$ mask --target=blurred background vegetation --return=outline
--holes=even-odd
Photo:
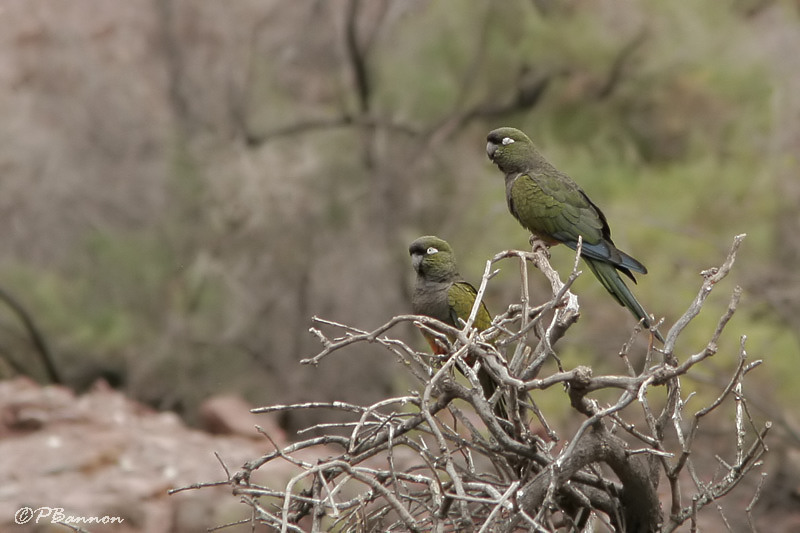
[[[702,350],[736,283],[746,288],[743,300],[717,355],[694,386],[717,382],[734,363],[740,335],[747,334],[749,354],[768,363],[753,379],[762,415],[779,420],[783,432],[797,445],[798,420],[785,408],[799,400],[794,384],[800,357],[800,165],[800,4],[787,0],[620,1],[616,0],[492,0],[443,2],[390,0],[235,0],[143,0],[122,2],[5,0],[0,8],[0,170],[0,285],[22,303],[42,328],[66,383],[80,390],[101,376],[152,406],[180,411],[191,421],[198,403],[214,392],[239,391],[255,404],[331,399],[369,402],[406,386],[384,354],[353,350],[349,360],[302,368],[297,360],[317,353],[317,341],[307,332],[313,314],[369,330],[408,310],[412,273],[406,246],[420,234],[438,234],[454,245],[463,275],[477,283],[487,258],[504,249],[528,247],[528,234],[506,213],[502,177],[484,155],[486,132],[503,124],[524,129],[556,166],[573,176],[606,212],[616,243],[650,268],[634,290],[647,309],[670,326],[686,308],[700,285],[699,271],[721,263],[735,233],[749,233],[733,273],[677,346],[685,355]],[[592,364],[623,373],[615,355],[634,327],[633,319],[587,274],[577,281],[583,317],[559,347],[564,365]],[[26,373],[44,381],[44,370],[17,318],[5,307],[0,310],[0,377]],[[507,266],[489,286],[489,307],[497,312],[518,299],[518,271]],[[573,254],[554,248],[553,263],[566,277]],[[544,281],[533,275],[536,286],[547,300]],[[404,338],[423,348],[414,330]],[[288,420],[294,428],[311,420]]]

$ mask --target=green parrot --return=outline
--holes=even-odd
[[[415,314],[429,316],[454,327],[461,328],[460,319],[466,321],[470,315],[477,293],[475,287],[463,279],[458,272],[454,255],[451,247],[447,242],[435,236],[424,236],[415,240],[409,247],[413,267],[417,275],[414,291],[412,297],[412,309]],[[478,377],[486,398],[490,399],[496,389],[496,383],[482,365],[478,372]],[[473,326],[481,332],[491,326],[491,317],[485,304],[481,302]],[[434,337],[422,331],[434,354],[441,355],[446,353]],[[495,414],[503,418],[508,418],[501,398],[495,406]],[[475,362],[467,360],[468,365]]]
[[[575,250],[577,246],[578,236],[582,237],[582,257],[603,286],[647,328],[651,327],[649,316],[624,282],[619,273],[620,271],[636,283],[633,271],[643,274],[648,273],[643,264],[616,248],[611,238],[611,232],[604,214],[569,176],[559,171],[540,154],[528,136],[518,129],[503,127],[489,132],[487,139],[487,155],[505,175],[506,195],[510,213],[530,232],[550,246],[562,243]],[[654,331],[656,338],[663,343],[664,339],[659,332]]]

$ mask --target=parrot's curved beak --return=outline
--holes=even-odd
[[[494,160],[494,155],[498,147],[498,145],[490,141],[487,143],[486,150],[487,154],[490,160]]]
[[[414,253],[411,257],[412,261],[412,265],[414,270],[419,273],[420,267],[421,264],[423,259],[423,255],[422,254]]]

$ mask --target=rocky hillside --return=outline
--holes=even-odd
[[[273,447],[255,431],[255,423],[268,429],[271,436],[282,434],[269,417],[250,415],[249,406],[233,397],[220,397],[209,400],[203,407],[203,421],[209,432],[189,428],[172,412],[159,413],[132,401],[100,382],[87,394],[77,396],[67,388],[54,386],[42,387],[26,379],[0,382],[0,455],[3,459],[0,474],[0,531],[33,532],[67,530],[51,522],[59,519],[93,532],[193,532],[247,518],[247,510],[225,485],[169,494],[168,490],[201,482],[224,481],[227,476],[219,461],[235,472],[246,460],[260,455]],[[251,531],[250,524],[225,531]],[[101,523],[81,523],[74,520],[93,518]],[[274,469],[259,475],[282,475]]]

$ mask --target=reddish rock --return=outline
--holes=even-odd
[[[169,532],[198,531],[221,524],[216,518],[246,519],[248,508],[240,503],[227,486],[188,490],[169,496],[167,490],[199,483],[226,480],[226,475],[215,453],[233,474],[248,460],[258,457],[272,448],[267,439],[212,435],[187,427],[174,413],[158,413],[101,384],[79,398],[63,387],[42,387],[25,378],[0,383],[0,508],[0,531],[33,532],[64,530],[64,526],[51,524],[54,517],[70,520],[106,519],[121,518],[121,523],[72,523],[94,533],[115,532]],[[238,418],[229,427],[242,428],[239,412],[265,422],[261,417],[249,414],[249,406],[226,399],[214,413],[224,419],[227,410]],[[264,481],[266,475],[282,479],[289,474],[281,471],[279,461],[273,470],[254,473],[254,482]],[[225,531],[252,531],[249,525]],[[25,524],[15,524],[15,517],[20,520],[30,518]]]
[[[224,435],[238,435],[263,441],[264,437],[257,431],[256,426],[262,428],[280,447],[287,443],[285,432],[279,426],[277,417],[274,413],[256,414],[251,413],[252,406],[240,397],[233,395],[222,395],[210,398],[201,405],[199,410],[201,427],[210,433]]]

